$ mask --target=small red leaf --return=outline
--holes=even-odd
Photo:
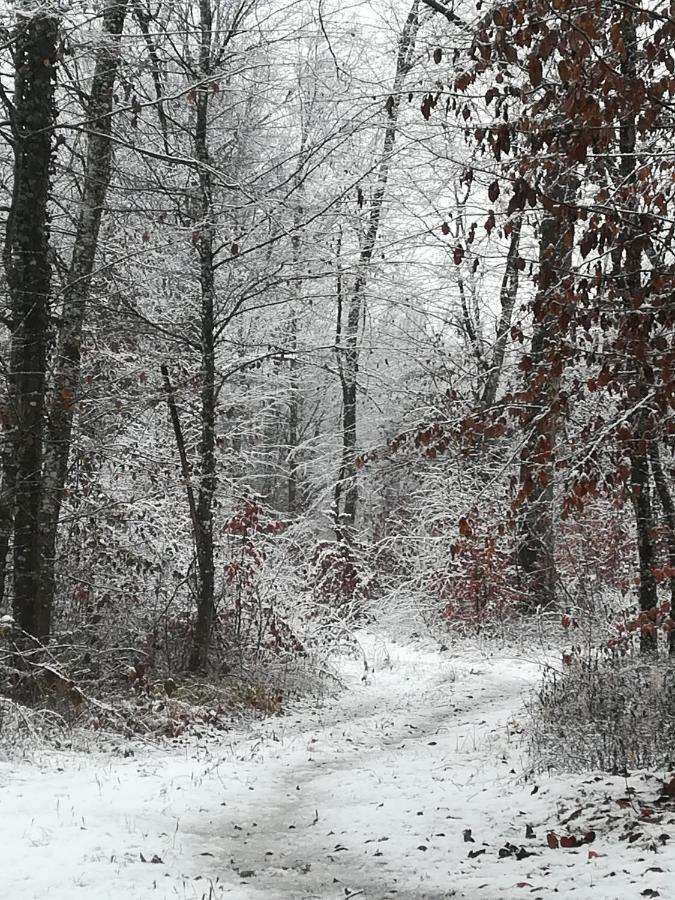
[[[561,847],[566,849],[575,848],[579,846],[579,841],[575,836],[571,835],[568,835],[561,837],[560,842]]]
[[[466,517],[461,517],[458,524],[459,530],[461,536],[469,538],[473,536],[473,531]]]
[[[528,62],[528,72],[532,86],[535,88],[541,84],[542,80],[542,66],[541,62],[537,56],[532,55]]]

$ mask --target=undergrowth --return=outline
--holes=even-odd
[[[531,724],[530,751],[536,768],[563,771],[601,770],[617,774],[638,768],[650,769],[671,767],[675,756],[675,667],[668,659],[658,658],[648,661],[630,657],[608,659],[604,654],[597,653],[568,671],[560,672],[550,667],[546,670],[541,687],[529,704]]]
[[[641,612],[635,608],[599,607],[564,612],[559,621],[565,639],[559,659],[546,665],[541,685],[529,702],[529,747],[534,768],[561,771],[600,770],[617,774],[636,769],[657,769],[671,767],[675,758],[675,657],[672,652],[670,604],[664,603],[652,610]]]

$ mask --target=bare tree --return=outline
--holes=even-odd
[[[334,493],[334,512],[337,537],[349,544],[353,538],[358,506],[357,447],[359,350],[359,335],[371,270],[382,219],[399,120],[403,91],[406,79],[413,65],[417,35],[420,25],[419,0],[414,0],[408,14],[398,42],[395,74],[391,90],[385,102],[386,122],[383,130],[381,150],[376,165],[376,180],[374,190],[368,204],[364,231],[360,236],[360,245],[353,283],[344,298],[344,277],[338,272],[338,295],[336,340],[342,396],[342,446],[340,467]]]
[[[128,5],[126,0],[106,0],[102,13],[102,33],[99,41],[90,93],[86,104],[87,140],[80,206],[70,264],[65,283],[54,367],[53,385],[49,397],[47,442],[45,447],[40,522],[42,552],[40,593],[44,619],[44,633],[48,635],[54,598],[56,545],[59,517],[68,468],[73,424],[80,388],[81,350],[83,327],[88,315],[91,282],[97,255],[99,236],[111,174],[113,147],[111,139],[114,87],[120,62],[121,40]]]

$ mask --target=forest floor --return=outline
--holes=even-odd
[[[444,898],[605,898],[672,897],[672,874],[675,869],[675,806],[658,804],[659,780],[639,773],[629,779],[604,775],[531,775],[525,748],[523,703],[540,678],[541,664],[504,650],[451,649],[441,653],[432,642],[395,643],[376,635],[361,635],[368,668],[355,657],[336,661],[346,690],[310,708],[298,707],[225,737],[169,750],[134,746],[134,756],[44,752],[0,763],[0,874],[4,900],[215,900],[224,896],[236,900],[386,900],[440,900]]]

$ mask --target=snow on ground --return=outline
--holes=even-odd
[[[230,734],[220,745],[187,746],[181,750],[138,750],[132,758],[50,753],[26,762],[13,760],[0,764],[0,869],[5,900],[218,900],[297,900],[490,898],[549,897],[600,898],[673,897],[669,884],[675,861],[668,832],[675,820],[675,805],[657,805],[659,781],[601,776],[529,777],[521,736],[523,699],[539,678],[540,667],[532,661],[496,654],[441,652],[428,646],[397,644],[372,635],[362,636],[368,667],[353,658],[340,663],[348,690],[317,708],[262,721],[245,733]],[[579,847],[555,847],[556,839],[575,837]]]

